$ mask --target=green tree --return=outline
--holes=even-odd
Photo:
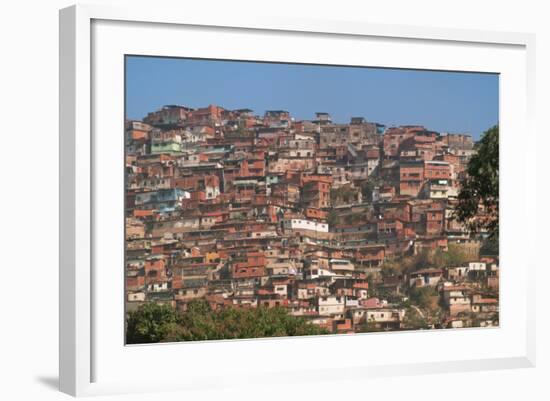
[[[427,309],[432,308],[433,298],[438,296],[437,290],[433,287],[427,286],[425,287],[415,287],[410,290],[409,297],[411,304],[415,305],[423,309]]]
[[[461,188],[458,198],[458,204],[455,213],[456,218],[467,226],[474,233],[486,229],[491,237],[498,237],[499,227],[499,128],[497,124],[485,132],[476,146],[477,153],[471,157],[467,167],[467,176],[461,181]]]
[[[302,318],[289,315],[287,310],[281,307],[269,308],[265,307],[251,308],[229,308],[213,311],[205,300],[194,300],[189,303],[186,312],[177,312],[170,307],[163,307],[153,304],[144,304],[137,311],[129,313],[127,335],[128,343],[161,342],[232,339],[256,338],[267,337],[312,335],[329,334],[326,330],[315,325]],[[161,317],[166,317],[167,321],[163,322]]]
[[[499,245],[498,238],[495,236],[488,238],[484,240],[480,249],[480,253],[481,255],[490,256],[498,256],[499,254]]]
[[[147,303],[142,305],[136,310],[129,313],[127,319],[126,343],[153,343],[161,341],[165,338],[167,334],[173,331],[178,323],[179,317],[175,310],[169,305],[162,305],[154,303]]]
[[[364,201],[372,202],[372,193],[374,189],[376,184],[372,181],[370,180],[366,180],[361,183],[361,190]]]
[[[332,228],[338,224],[339,223],[339,219],[338,215],[335,210],[331,210],[328,214],[327,218],[327,222],[330,228]]]

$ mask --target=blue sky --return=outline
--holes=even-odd
[[[498,75],[494,74],[367,68],[339,67],[315,65],[283,64],[149,57],[128,56],[126,63],[126,104],[127,118],[138,119],[166,104],[180,104],[192,107],[203,107],[213,103],[229,109],[249,108],[262,116],[265,110],[280,109],[288,110],[296,119],[313,119],[316,111],[329,112],[335,122],[346,123],[353,116],[362,116],[368,120],[388,125],[420,124],[430,129],[442,132],[470,132],[477,140],[481,133],[498,122]]]

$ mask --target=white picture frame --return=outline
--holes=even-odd
[[[184,347],[187,355],[220,355],[239,359],[240,355],[253,360],[259,355],[274,358],[294,352],[312,359],[312,363],[287,371],[280,365],[248,367],[236,361],[235,374],[249,372],[260,383],[272,380],[310,381],[346,379],[363,380],[369,377],[414,373],[454,372],[487,369],[530,367],[535,365],[535,347],[534,280],[535,261],[528,250],[535,246],[515,231],[521,229],[534,230],[536,211],[525,192],[506,184],[513,180],[535,189],[535,149],[526,145],[516,146],[507,140],[513,128],[522,130],[527,145],[536,141],[533,127],[534,95],[534,36],[530,34],[371,24],[359,21],[298,20],[288,17],[248,16],[228,19],[221,15],[193,15],[181,10],[154,8],[114,8],[107,6],[79,5],[60,10],[60,390],[74,396],[141,391],[202,389],[237,385],[231,375],[208,374],[207,363],[185,370],[185,379],[176,382],[172,376],[164,380],[153,375],[150,380],[141,379],[130,368],[127,375],[121,367],[135,365],[136,360],[167,360]],[[102,71],[112,67],[107,57],[113,54],[129,53],[174,55],[175,43],[153,52],[154,41],[180,29],[191,29],[197,37],[215,34],[240,35],[245,40],[259,34],[268,41],[273,36],[282,35],[292,41],[340,41],[344,53],[348,42],[358,45],[359,41],[384,41],[384,47],[406,40],[407,46],[435,46],[447,55],[446,46],[454,46],[452,52],[478,51],[479,55],[495,48],[493,60],[486,60],[488,71],[504,74],[506,81],[501,88],[502,147],[503,161],[507,160],[507,150],[514,147],[519,156],[514,169],[503,163],[501,244],[516,243],[516,247],[502,246],[501,265],[503,274],[502,327],[497,329],[432,332],[398,333],[280,339],[267,339],[133,347],[124,347],[120,332],[123,316],[114,332],[97,328],[107,326],[106,302],[97,300],[98,288],[110,299],[123,298],[116,284],[111,286],[97,266],[105,257],[120,261],[116,253],[102,247],[101,227],[123,207],[116,196],[112,216],[105,206],[105,192],[121,183],[104,177],[109,174],[105,167],[98,164],[98,155],[110,166],[117,166],[118,144],[107,151],[102,141],[93,135],[103,129],[101,116],[105,107],[97,99],[104,95],[111,78],[120,86],[121,70],[107,78]],[[372,351],[372,361],[352,361],[354,349],[372,344],[373,338],[380,344],[404,349],[413,340],[423,344],[440,341],[486,342],[487,346],[458,357],[463,351],[419,359],[415,353],[384,358]],[[454,65],[451,55],[437,64],[421,61],[409,61],[405,68],[468,69],[463,65]],[[338,366],[333,365],[334,357],[316,359],[311,356],[321,346],[329,350],[342,349]],[[221,58],[251,58],[229,47],[224,55],[218,50],[211,51]],[[120,101],[110,109],[115,120],[121,109]],[[506,291],[513,284],[516,298],[508,298]],[[507,313],[515,313],[517,325],[506,319]],[[518,93],[518,99],[509,100],[509,93]],[[278,59],[290,61],[282,52]],[[258,54],[253,58],[261,59],[269,56]],[[510,266],[515,264],[522,267],[514,271]],[[139,35],[148,28],[147,37]],[[103,81],[103,88],[93,86]],[[397,62],[384,61],[394,67]]]

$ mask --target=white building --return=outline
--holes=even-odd
[[[405,309],[381,308],[375,309],[370,309],[366,311],[366,320],[370,322],[379,323],[397,323],[401,322],[405,315]]]
[[[306,230],[325,233],[328,233],[329,227],[327,223],[317,222],[312,220],[300,219],[289,219],[284,221],[284,226],[285,230]]]
[[[486,269],[486,263],[482,262],[470,262],[469,265],[469,271],[485,271]]]
[[[320,297],[318,300],[319,316],[325,316],[343,314],[345,310],[345,297],[330,296],[325,297]]]

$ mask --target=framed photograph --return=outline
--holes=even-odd
[[[342,379],[364,380],[376,376],[529,367],[535,364],[533,246],[525,233],[534,229],[536,212],[532,200],[536,189],[533,121],[534,37],[528,34],[458,30],[271,17],[238,19],[136,8],[117,9],[101,6],[74,6],[60,11],[60,389],[74,395],[236,387],[242,377],[268,387],[278,381],[306,383]]]

